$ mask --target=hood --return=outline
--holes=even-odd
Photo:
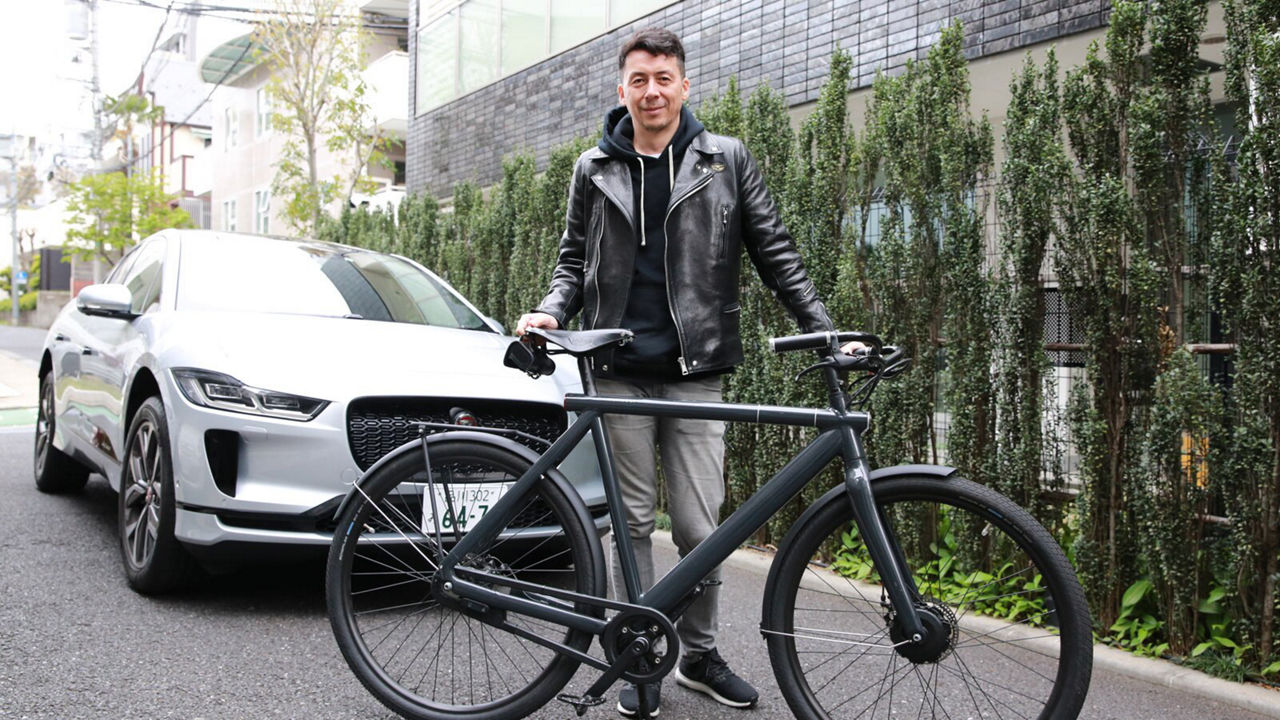
[[[633,120],[625,106],[618,106],[606,113],[602,134],[597,146],[601,151],[612,157],[624,160],[629,160],[638,157],[633,145],[634,131]],[[673,154],[677,157],[682,154],[695,137],[706,129],[687,107],[682,107],[678,129],[670,144]]]
[[[561,362],[555,375],[534,380],[501,364],[510,337],[489,332],[367,320],[275,314],[207,312],[170,314],[171,326],[157,336],[165,338],[165,346],[154,348],[161,367],[193,367],[226,374],[250,386],[336,401],[369,395],[428,395],[458,397],[507,397],[561,404],[565,392],[580,392],[580,384],[574,364]]]

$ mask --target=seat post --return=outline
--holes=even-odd
[[[587,396],[596,396],[597,394],[593,373],[591,369],[591,364],[589,356],[584,354],[578,357],[578,363],[584,391]]]

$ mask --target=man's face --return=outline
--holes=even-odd
[[[633,50],[626,57],[618,90],[620,101],[626,106],[636,126],[650,133],[659,133],[671,127],[678,121],[683,103],[688,98],[689,82],[680,69],[678,61],[675,57],[666,55],[654,55],[644,50]]]

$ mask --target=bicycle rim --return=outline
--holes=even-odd
[[[460,506],[475,500],[478,491],[514,482],[529,465],[523,458],[493,446],[455,442],[431,447],[432,475],[438,489],[447,485],[451,493],[432,504],[421,453],[399,458],[362,483],[359,499],[341,517],[328,565],[327,594],[331,622],[341,650],[358,679],[385,705],[404,716],[415,718],[512,718],[525,716],[548,702],[571,677],[578,663],[534,642],[435,601],[430,587],[440,553],[435,523],[423,518],[452,517],[446,496]],[[519,501],[520,511],[498,538],[460,564],[487,572],[588,594],[599,591],[587,542],[599,542],[592,530],[579,524],[568,499],[545,477]],[[507,614],[508,623],[585,651],[592,636],[523,616]],[[446,551],[456,539],[451,522],[441,522],[439,537]],[[471,514],[471,527],[477,519],[472,508],[455,515]]]
[[[1076,718],[1087,691],[1092,664],[1092,642],[1087,608],[1080,587],[1059,546],[1027,513],[990,490],[962,479],[903,478],[877,483],[874,492],[887,524],[891,526],[919,589],[917,611],[942,641],[927,648],[913,648],[898,624],[852,524],[850,504],[844,494],[824,508],[793,539],[778,577],[779,598],[768,612],[770,654],[782,691],[798,718]]]

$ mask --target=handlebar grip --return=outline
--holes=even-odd
[[[842,345],[849,342],[856,341],[869,345],[873,348],[874,352],[879,353],[883,344],[881,339],[877,336],[869,333],[857,332],[819,332],[770,339],[770,347],[774,352],[779,353],[803,350],[811,350],[830,349],[834,339],[836,345]]]

